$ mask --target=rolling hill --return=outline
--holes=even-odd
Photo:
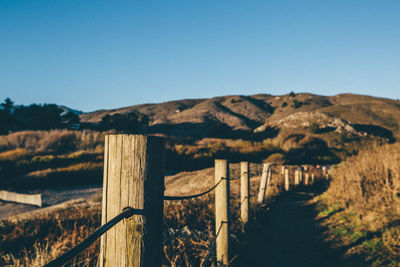
[[[150,125],[146,131],[150,133],[161,133],[169,135],[201,137],[221,137],[225,135],[230,138],[235,137],[246,137],[250,139],[256,135],[272,129],[276,131],[283,132],[308,129],[312,126],[317,127],[316,133],[334,132],[352,136],[377,137],[387,139],[391,141],[399,137],[400,107],[400,101],[361,95],[349,94],[343,94],[332,96],[323,96],[306,93],[292,94],[276,96],[265,94],[261,94],[249,96],[236,95],[217,97],[206,99],[191,99],[167,102],[158,104],[145,104],[110,110],[101,110],[80,115],[81,122],[97,124],[104,115],[125,114],[132,112],[139,112],[146,115],[150,118]]]

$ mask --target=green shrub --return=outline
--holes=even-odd
[[[293,105],[292,105],[295,109],[300,108],[303,104],[304,103],[295,99],[293,101]]]
[[[320,130],[320,125],[317,123],[315,122],[311,124],[309,128],[309,130],[310,132],[315,134],[316,133]]]

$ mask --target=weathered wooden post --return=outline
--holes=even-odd
[[[267,179],[267,183],[265,193],[265,199],[269,198],[268,197],[268,194],[271,189],[272,179],[272,169],[273,165],[271,164],[270,163],[268,170]]]
[[[305,174],[304,185],[308,185],[309,183],[309,174],[307,171]]]
[[[249,196],[250,194],[250,189],[249,185],[250,181],[249,176],[250,178],[250,173],[249,162],[241,162],[240,167],[241,165],[241,188],[240,192],[241,206],[241,219],[243,224],[247,223],[248,221],[249,204],[250,200]]]
[[[303,169],[304,168],[300,167],[299,172],[299,182],[300,184],[303,183]]]
[[[216,241],[216,254],[217,260],[225,265],[227,265],[229,261],[229,247],[230,225],[229,205],[230,201],[229,173],[229,166],[227,160],[215,160],[215,183],[220,183],[215,190],[215,216],[216,228],[215,226],[217,236]],[[220,182],[221,178],[223,180]]]
[[[289,173],[289,169],[287,168],[285,168],[285,190],[288,191],[289,191],[290,187]]]
[[[262,176],[260,182],[259,192],[257,201],[260,205],[263,202],[266,190],[268,176],[270,165],[271,164],[265,163],[263,165],[263,169]]]
[[[114,134],[105,136],[104,167],[102,211],[102,225],[120,213],[126,207],[130,207],[143,210],[144,215],[135,215],[120,222],[101,237],[99,266],[161,266],[161,235],[163,214],[164,176],[164,139],[159,137],[139,135]]]
[[[300,175],[299,170],[295,170],[295,176],[294,185],[297,186],[299,185],[300,181]]]
[[[325,179],[329,179],[329,176],[327,172],[327,168],[328,167],[324,166],[322,168],[323,175]]]

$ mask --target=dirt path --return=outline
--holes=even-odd
[[[283,195],[272,205],[270,209],[262,219],[261,217],[263,228],[249,232],[249,245],[243,253],[240,266],[272,266],[270,267],[300,266],[365,266],[354,259],[343,258],[344,251],[339,249],[334,249],[326,242],[323,239],[325,229],[320,225],[314,205],[310,200],[315,196],[312,192],[296,192]]]

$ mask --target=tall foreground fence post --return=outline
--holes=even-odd
[[[216,235],[217,233],[216,242],[216,256],[217,260],[225,265],[229,264],[229,247],[230,225],[229,205],[230,199],[229,170],[229,166],[227,160],[215,160],[215,184],[219,183],[215,190],[215,209]]]
[[[248,222],[249,204],[250,200],[249,195],[250,188],[249,183],[250,181],[249,176],[250,178],[250,173],[249,162],[241,162],[240,167],[241,165],[241,185],[240,189],[241,209],[241,219],[243,223],[244,224]]]
[[[119,223],[102,236],[101,240],[99,266],[161,266],[161,234],[163,213],[164,169],[164,142],[163,138],[151,136],[137,135],[118,134],[105,136],[103,196],[102,203],[102,225],[120,213],[125,207],[129,207],[143,210],[144,215],[135,215]]]

